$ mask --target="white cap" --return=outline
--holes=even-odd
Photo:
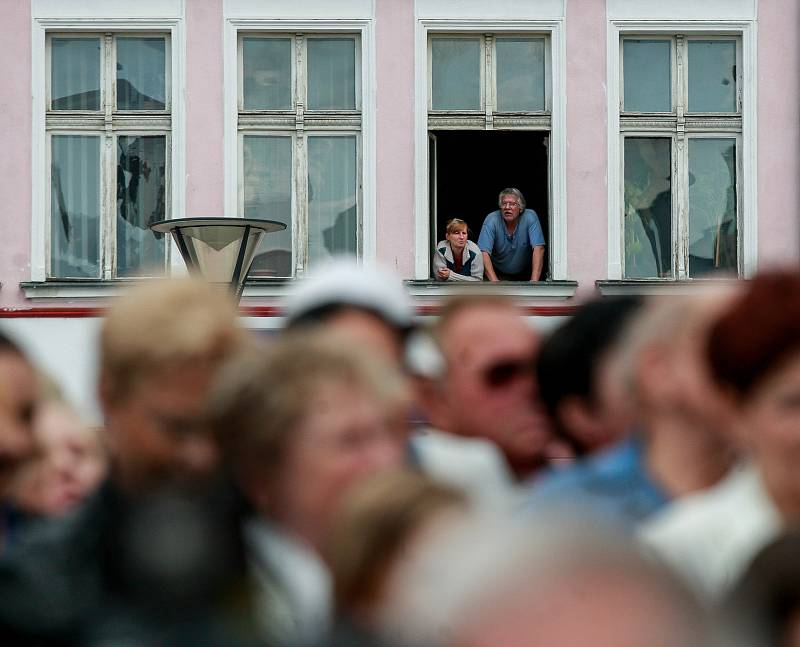
[[[374,313],[392,325],[401,328],[408,328],[412,322],[412,310],[409,296],[398,276],[380,267],[368,267],[359,265],[354,258],[347,257],[338,259],[319,267],[307,278],[302,279],[296,284],[296,288],[287,298],[285,305],[286,326],[312,312],[331,305],[355,306]]]

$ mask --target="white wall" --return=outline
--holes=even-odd
[[[100,423],[101,417],[96,395],[97,359],[97,342],[101,318],[18,318],[3,320],[0,324],[1,329],[19,343],[36,365],[55,379],[64,391],[67,398],[95,423]]]

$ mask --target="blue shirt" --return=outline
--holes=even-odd
[[[522,507],[526,511],[561,509],[570,505],[579,513],[588,513],[591,517],[617,525],[634,525],[659,510],[669,502],[668,494],[653,481],[648,473],[643,452],[643,440],[635,434],[603,452],[566,468],[551,473],[531,485]]]
[[[533,247],[546,245],[537,213],[530,209],[525,209],[520,216],[514,233],[509,235],[506,229],[505,223],[499,210],[490,213],[484,220],[478,240],[478,247],[489,254],[494,267],[505,274],[516,274],[524,271],[531,266],[532,252]]]

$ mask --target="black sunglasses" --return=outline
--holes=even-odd
[[[484,370],[482,374],[485,385],[491,388],[498,388],[505,387],[521,377],[527,377],[533,375],[535,370],[535,360],[530,359],[510,359],[500,360],[490,365]]]

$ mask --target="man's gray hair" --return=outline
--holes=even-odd
[[[504,189],[500,192],[498,199],[498,206],[501,206],[502,201],[504,196],[509,195],[513,195],[517,200],[521,209],[524,209],[526,205],[526,202],[524,197],[520,190],[512,187]]]

